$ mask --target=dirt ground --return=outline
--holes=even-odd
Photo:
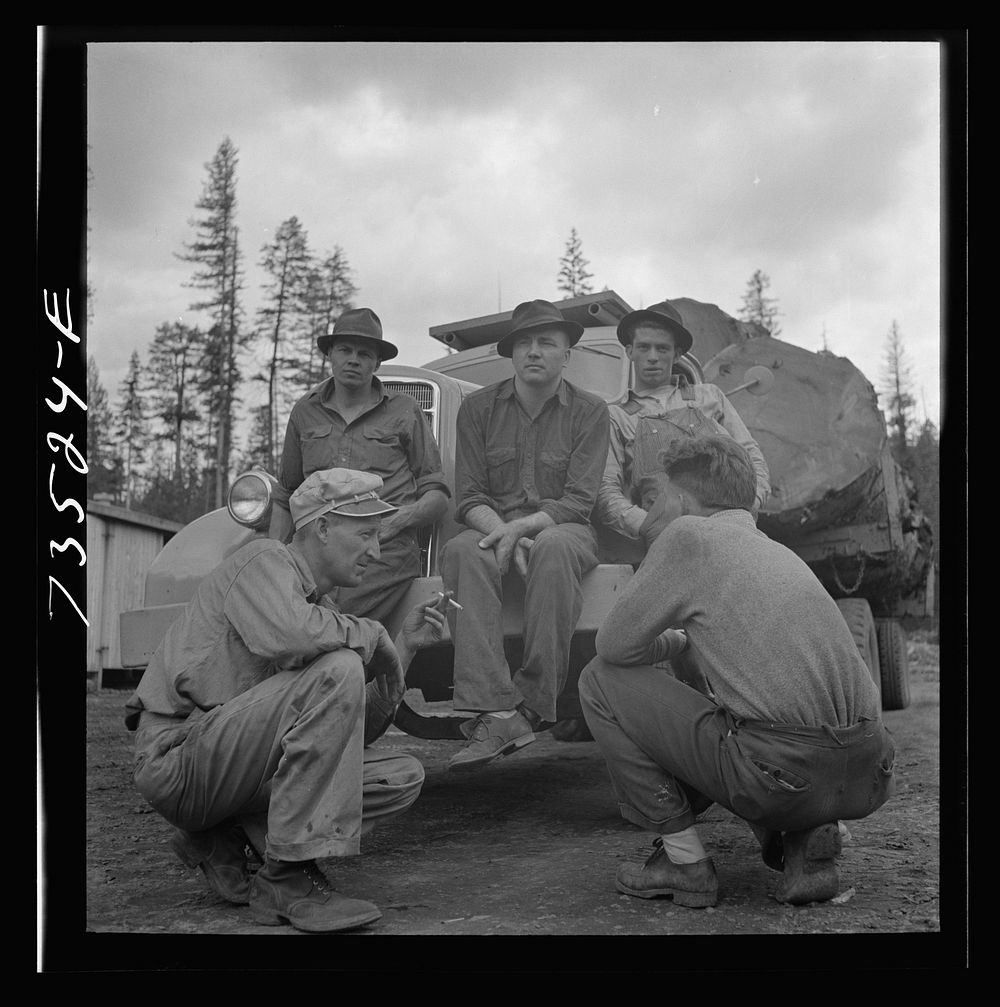
[[[832,902],[791,908],[772,898],[778,875],[765,868],[746,824],[717,806],[701,819],[700,831],[720,875],[718,907],[691,911],[668,900],[640,900],[616,893],[613,881],[618,862],[646,858],[651,837],[618,817],[603,762],[594,742],[564,743],[544,734],[536,744],[474,776],[447,773],[444,766],[456,743],[422,741],[392,730],[378,744],[415,754],[427,769],[423,793],[409,813],[368,836],[361,857],[320,862],[337,889],[376,902],[385,914],[376,925],[348,936],[372,938],[389,935],[695,935],[942,934],[939,822],[940,678],[937,639],[924,632],[909,636],[912,705],[884,717],[898,744],[897,795],[870,819],[848,823],[851,835],[841,859],[842,893]],[[87,935],[233,935],[306,936],[288,927],[255,926],[248,909],[223,903],[204,886],[200,873],[182,866],[168,847],[170,828],[132,788],[130,737],[121,720],[125,689],[90,690],[87,695],[86,926]],[[186,968],[187,943],[169,944],[163,967]],[[920,948],[897,967],[919,967],[936,945]],[[153,944],[132,942],[129,953],[150,952]],[[448,943],[435,946],[448,968]],[[243,968],[254,968],[241,941]],[[351,956],[372,951],[354,942]]]

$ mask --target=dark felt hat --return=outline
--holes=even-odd
[[[651,305],[647,308],[633,311],[623,317],[617,327],[617,335],[620,342],[626,346],[631,344],[635,328],[644,321],[664,327],[673,333],[677,339],[676,350],[681,354],[689,352],[693,344],[693,337],[683,323],[680,313],[668,300]]]
[[[334,340],[341,335],[364,339],[371,342],[378,353],[381,361],[397,356],[398,350],[394,344],[383,338],[382,326],[379,318],[369,307],[345,310],[336,321],[331,332],[317,338],[317,345],[321,353],[326,357]]]
[[[541,329],[557,328],[565,332],[569,339],[569,345],[574,346],[584,330],[581,324],[567,320],[553,304],[545,300],[537,299],[519,304],[514,310],[512,314],[510,331],[497,342],[497,353],[510,358],[514,339],[525,332]]]

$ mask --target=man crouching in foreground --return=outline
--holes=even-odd
[[[623,864],[616,875],[617,890],[639,897],[671,896],[679,906],[703,907],[717,904],[718,878],[694,825],[697,816],[715,801],[747,821],[760,842],[764,863],[784,874],[775,898],[793,904],[830,899],[838,893],[839,819],[860,819],[874,812],[893,794],[894,744],[881,722],[879,694],[836,604],[802,560],[757,529],[751,514],[756,492],[755,472],[744,450],[733,440],[713,436],[675,442],[662,456],[667,478],[642,530],[650,544],[647,556],[596,636],[597,657],[585,668],[578,687],[586,720],[606,760],[622,817],[659,835],[644,866]],[[653,665],[669,658],[681,678],[707,680],[707,696]]]
[[[444,623],[438,598],[413,608],[394,645],[380,623],[339,613],[325,596],[334,586],[357,586],[370,559],[378,558],[380,516],[396,510],[376,496],[383,481],[373,474],[337,468],[311,474],[289,499],[296,532],[287,546],[274,539],[255,539],[234,552],[202,582],[184,614],[170,627],[129,702],[126,724],[136,732],[134,778],[138,790],[176,830],[171,844],[184,863],[202,870],[212,890],[232,904],[249,905],[255,922],[315,932],[341,931],[373,922],[382,915],[374,904],[333,892],[315,860],[358,854],[361,834],[406,810],[415,801],[425,777],[420,763],[411,756],[366,748],[387,729],[404,691],[404,674],[416,649],[440,636]],[[248,836],[264,862],[251,880],[246,855]]]

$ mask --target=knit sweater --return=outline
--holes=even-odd
[[[665,655],[662,634],[667,629],[685,629],[695,657],[708,678],[717,702],[741,718],[814,726],[851,726],[860,719],[879,719],[880,697],[838,606],[802,560],[759,530],[746,510],[723,510],[706,517],[689,515],[673,520],[655,541],[596,636],[596,652],[608,662],[620,665],[651,664]]]

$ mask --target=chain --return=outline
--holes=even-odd
[[[860,562],[856,581],[852,587],[847,587],[841,580],[835,564],[835,553],[829,553],[830,565],[833,575],[834,581],[838,589],[847,595],[854,594],[860,587],[864,576],[866,561],[866,554],[863,550],[859,550]]]

